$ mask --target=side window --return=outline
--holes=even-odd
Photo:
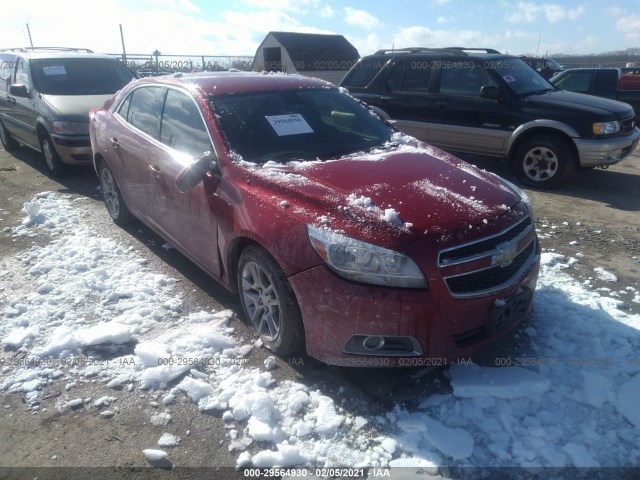
[[[407,61],[402,82],[402,90],[409,91],[428,92],[429,82],[431,74],[431,65],[432,61],[428,59],[417,59],[415,60]]]
[[[480,97],[480,91],[483,86],[492,85],[497,85],[489,76],[485,70],[472,64],[470,66],[465,62],[461,62],[459,67],[455,62],[449,65],[444,62],[441,72],[440,94],[469,97]]]
[[[15,55],[7,54],[0,54],[0,90],[3,94],[5,92],[8,94],[10,84],[12,83],[12,77],[16,62],[17,58]]]
[[[128,121],[128,114],[132,96],[134,94],[129,94],[119,108],[117,112],[123,118]]]
[[[380,70],[387,64],[388,59],[383,57],[365,57],[358,62],[347,74],[341,84],[346,87],[363,87],[369,84]]]
[[[567,74],[564,78],[560,79],[556,84],[557,88],[583,93],[588,92],[593,72],[589,71],[576,71]]]
[[[401,89],[404,65],[405,62],[400,62],[394,66],[391,71],[387,77],[386,81],[386,85],[389,91],[397,91]]]
[[[211,151],[211,145],[207,129],[201,117],[199,108],[191,98],[183,93],[170,89],[167,95],[162,118],[160,141],[173,149],[186,153],[194,157],[201,157],[205,151]]]
[[[141,87],[132,92],[128,113],[128,122],[132,125],[151,136],[155,138],[159,138],[160,128],[160,121],[164,99],[166,91],[163,87]]]
[[[28,87],[30,86],[29,76],[28,69],[28,64],[23,58],[18,58],[16,64],[15,83],[24,85]]]

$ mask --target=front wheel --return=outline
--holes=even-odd
[[[118,186],[109,168],[102,162],[99,167],[99,176],[101,189],[105,204],[109,214],[115,223],[119,225],[125,225],[132,222],[134,218],[125,203]]]
[[[253,246],[248,246],[241,254],[238,265],[238,289],[244,313],[249,322],[261,339],[265,346],[278,355],[283,355],[295,353],[301,350],[304,345],[304,332],[301,314],[292,289],[276,261],[266,252],[260,248]]]
[[[65,166],[62,162],[55,148],[49,135],[45,133],[43,133],[40,138],[41,149],[45,167],[50,176],[57,177],[63,174],[65,170]]]
[[[13,151],[19,148],[19,144],[11,135],[4,125],[2,121],[0,121],[0,140],[4,149],[9,152]]]
[[[567,141],[557,135],[537,135],[524,141],[516,150],[512,161],[512,165],[519,180],[526,185],[539,188],[553,188],[561,181],[573,173],[576,163],[575,156]]]

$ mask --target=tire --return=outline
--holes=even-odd
[[[512,166],[520,182],[528,186],[545,189],[557,186],[562,180],[571,176],[576,171],[576,156],[564,138],[554,135],[536,135],[524,141],[516,150],[512,162]]]
[[[238,290],[245,317],[267,348],[280,356],[299,352],[304,346],[304,332],[302,319],[299,307],[292,289],[278,264],[267,252],[255,246],[249,246],[242,253],[239,259],[237,273]]]
[[[99,174],[100,184],[105,205],[109,214],[115,223],[122,226],[132,223],[135,219],[128,208],[124,200],[117,184],[109,168],[102,162],[99,167]]]
[[[40,136],[40,142],[43,162],[48,174],[52,177],[57,177],[62,175],[66,172],[66,167],[62,162],[54,146],[50,136],[46,133],[42,133]]]
[[[18,149],[20,145],[11,135],[2,122],[0,120],[0,141],[4,149],[8,152],[14,151]]]

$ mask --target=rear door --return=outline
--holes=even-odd
[[[157,157],[160,146],[159,142],[161,113],[167,88],[158,86],[142,86],[132,91],[117,110],[116,114],[112,116],[107,148],[108,162],[128,206],[135,215],[155,225],[153,217],[154,207],[151,165]]]
[[[380,107],[388,113],[392,119],[396,120],[396,125],[400,130],[421,140],[428,141],[429,135],[429,124],[434,106],[434,96],[429,92],[433,62],[430,58],[412,56],[408,58],[403,58],[393,66],[385,80],[385,88],[388,93],[381,95]]]
[[[496,82],[482,66],[470,59],[441,61],[437,66],[437,87],[434,96],[435,108],[429,110],[431,114],[428,142],[444,149],[465,152],[496,156],[502,156],[506,140],[510,133],[508,103],[480,97],[481,88],[485,86],[498,86]]]
[[[220,272],[217,250],[217,226],[215,213],[220,211],[219,200],[217,193],[218,180],[211,173],[207,173],[203,181],[187,192],[181,192],[176,188],[175,180],[179,173],[196,159],[213,150],[211,139],[199,106],[189,93],[181,90],[169,88],[167,95],[162,116],[160,139],[162,147],[150,163],[153,179],[153,202],[157,226],[165,237],[204,269],[218,277]]]

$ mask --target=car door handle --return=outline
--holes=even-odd
[[[110,137],[109,140],[111,144],[114,149],[119,149],[120,146],[119,145],[117,138],[113,137]]]
[[[160,175],[161,173],[161,169],[156,165],[149,165],[149,169],[156,175]]]

